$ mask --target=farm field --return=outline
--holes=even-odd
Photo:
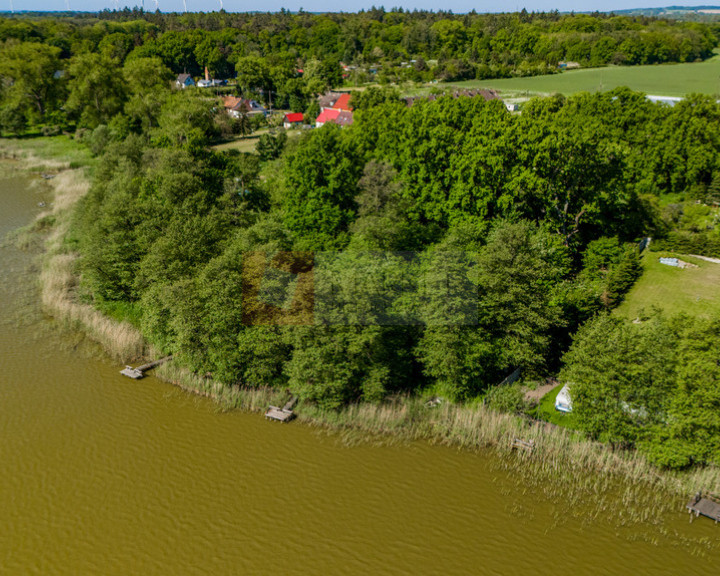
[[[625,301],[617,308],[616,313],[626,317],[634,319],[644,311],[649,311],[653,307],[657,307],[669,313],[685,313],[689,315],[707,318],[720,318],[720,264],[710,262],[683,255],[648,252],[643,258],[644,273],[627,295]],[[697,268],[681,269],[659,263],[660,256],[677,257],[686,262],[697,265]]]
[[[690,63],[619,67],[615,66],[574,70],[556,74],[531,77],[487,80],[476,80],[443,84],[447,86],[466,88],[490,88],[519,95],[524,92],[537,94],[562,93],[568,95],[585,91],[590,92],[607,91],[623,86],[652,95],[673,96],[683,96],[690,93],[720,94],[720,54],[704,62]]]

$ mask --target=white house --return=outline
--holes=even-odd
[[[301,126],[304,121],[304,117],[303,113],[289,113],[285,115],[283,121],[283,126],[285,129],[289,129],[295,126]]]
[[[179,88],[184,89],[188,87],[195,86],[195,83],[191,75],[186,73],[178,75],[176,82],[176,86]]]
[[[260,114],[267,115],[267,110],[260,104],[256,101],[232,96],[226,96],[223,100],[224,107],[230,116],[236,118],[240,116],[240,114],[245,114],[250,116]]]

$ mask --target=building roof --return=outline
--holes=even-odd
[[[334,109],[326,109],[317,117],[316,122],[321,123],[325,123],[330,121],[334,121],[342,111]]]
[[[177,80],[178,83],[183,84],[189,79],[189,80],[193,80],[190,74],[184,73],[178,75]]]
[[[226,109],[230,109],[235,110],[241,108],[245,101],[241,98],[233,96],[225,96],[223,99],[223,104]]]
[[[266,109],[261,104],[254,100],[246,99],[240,97],[230,96],[225,96],[223,99],[223,105],[226,110],[247,113],[253,115],[253,114],[266,113]]]
[[[332,108],[335,103],[339,98],[341,94],[337,92],[328,92],[318,98],[319,107],[323,108]]]
[[[343,93],[331,107],[335,109],[348,111],[352,110],[349,104],[351,98],[351,94]]]
[[[292,123],[295,122],[303,122],[304,118],[304,117],[303,113],[290,113],[285,115],[285,120]]]
[[[341,126],[345,126],[352,125],[353,121],[353,112],[344,110],[339,112],[338,116],[332,121]]]

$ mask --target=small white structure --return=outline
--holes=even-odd
[[[185,89],[185,88],[195,86],[195,83],[191,75],[186,73],[178,75],[176,81],[176,85],[178,88]]]
[[[213,79],[202,79],[197,82],[197,87],[202,88],[207,88],[221,86],[228,84],[225,80]]]
[[[684,98],[680,97],[662,96],[654,95],[647,95],[646,98],[653,103],[657,103],[666,105],[671,107],[682,101]]]
[[[662,264],[683,269],[690,268],[697,268],[698,266],[673,257],[660,257],[658,261]]]
[[[572,412],[572,400],[569,391],[569,385],[565,384],[558,394],[555,401],[555,409],[562,412],[567,413]]]

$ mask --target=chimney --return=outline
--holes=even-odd
[[[205,66],[205,80],[208,81],[210,80],[209,72],[207,66]]]

